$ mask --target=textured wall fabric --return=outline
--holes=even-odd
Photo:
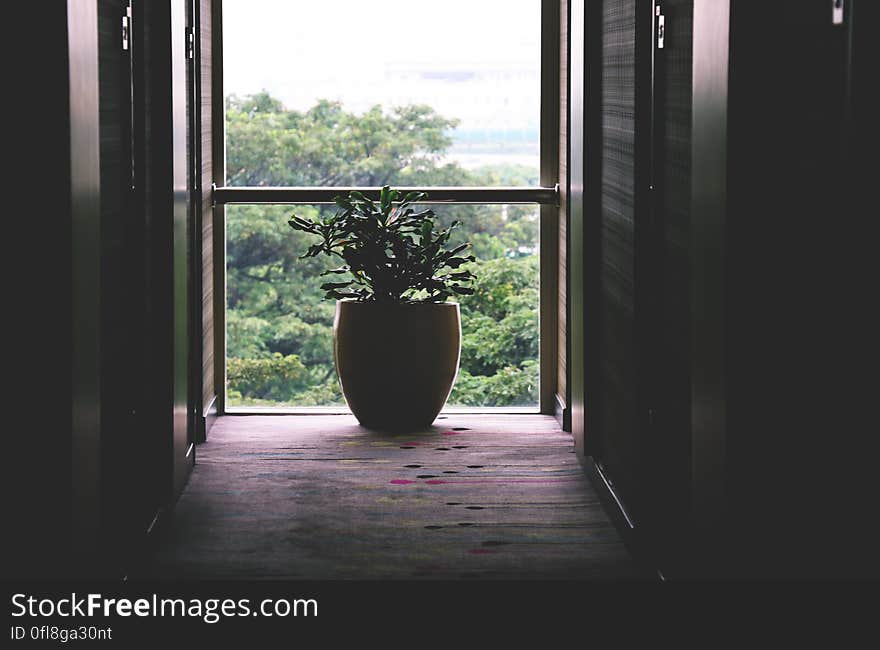
[[[655,420],[662,439],[654,459],[665,467],[662,480],[656,483],[656,494],[663,507],[663,516],[667,521],[686,516],[690,484],[691,356],[690,351],[691,337],[691,164],[692,154],[693,0],[666,0],[663,5],[667,28],[664,50],[658,54],[655,70],[655,161],[656,213],[660,231],[657,244],[660,249],[659,265],[662,282],[657,285],[659,310],[655,382],[655,401],[659,406]]]
[[[602,461],[624,497],[634,497],[636,458],[634,301],[635,111],[635,0],[606,0],[603,7],[602,26],[602,75],[601,125],[602,139],[601,210],[601,341]]]
[[[214,149],[212,114],[213,109],[212,66],[212,46],[213,31],[212,14],[213,0],[200,0],[200,67],[201,95],[200,99],[201,139],[201,172],[202,204],[201,208],[202,224],[202,345],[202,407],[208,409],[216,394],[215,378],[214,287],[214,237],[212,200],[213,164],[212,154]]]

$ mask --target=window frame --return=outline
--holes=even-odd
[[[444,408],[444,412],[526,413],[555,414],[557,410],[558,318],[558,262],[560,207],[559,167],[560,159],[560,61],[561,41],[560,22],[561,0],[541,0],[541,21],[539,185],[510,187],[398,187],[406,191],[423,191],[429,194],[426,204],[534,204],[540,208],[539,332],[539,407],[458,407]],[[212,23],[212,101],[213,175],[212,200],[216,253],[214,287],[223,294],[215,299],[215,360],[216,387],[218,414],[271,414],[348,413],[347,407],[227,407],[226,351],[226,229],[225,206],[234,204],[297,205],[334,204],[333,197],[355,189],[376,200],[381,187],[251,187],[226,185],[225,94],[223,88],[222,0],[214,0]]]

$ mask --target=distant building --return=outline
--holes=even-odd
[[[490,142],[498,139],[497,132],[505,132],[505,142],[537,142],[539,129],[540,107],[540,71],[537,63],[526,66],[514,63],[494,63],[446,64],[435,66],[428,64],[386,64],[384,79],[390,103],[394,105],[421,103],[430,105],[442,115],[459,119],[458,139],[467,142]]]

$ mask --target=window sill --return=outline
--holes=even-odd
[[[283,407],[240,406],[242,407],[229,407],[225,409],[224,415],[350,415],[351,413],[346,406]],[[533,415],[540,414],[540,410],[537,406],[529,407],[521,407],[507,406],[505,407],[453,407],[445,408],[440,414],[441,419],[444,415],[457,414],[516,415],[528,414]]]

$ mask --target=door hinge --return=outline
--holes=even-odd
[[[122,17],[121,32],[122,50],[127,52],[130,48],[132,17],[132,10],[130,6],[127,6],[125,15]]]
[[[660,4],[657,4],[655,8],[656,22],[656,29],[657,49],[664,49],[665,33],[665,17],[662,11]]]
[[[195,44],[194,29],[190,27],[191,28],[186,28],[186,44],[187,42],[186,50],[188,59],[194,59]]]
[[[842,25],[844,22],[844,0],[832,0],[832,25]]]

